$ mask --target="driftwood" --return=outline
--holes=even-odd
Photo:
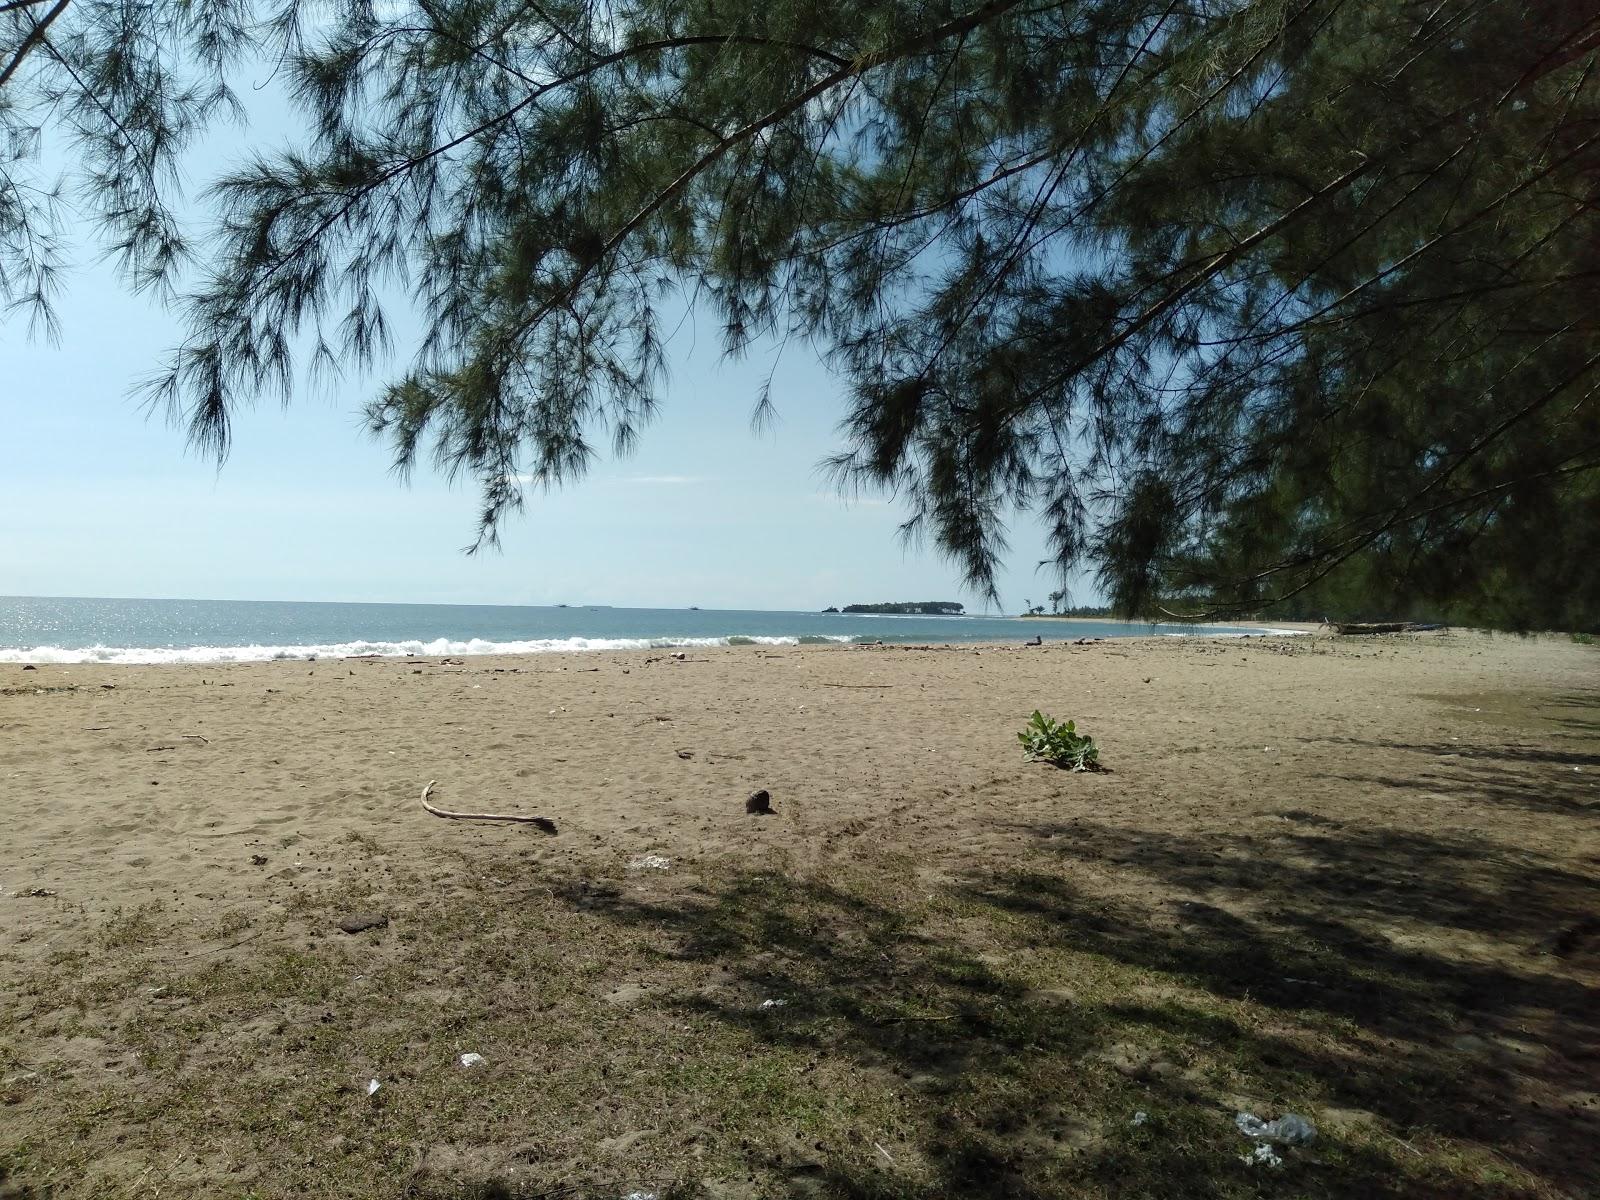
[[[1404,622],[1361,623],[1355,622],[1332,622],[1332,626],[1337,633],[1343,635],[1365,635],[1395,633],[1410,631],[1417,627],[1412,623]]]
[[[532,824],[545,832],[553,834],[557,831],[554,821],[547,817],[525,815],[457,812],[439,808],[430,803],[429,798],[436,784],[437,780],[431,780],[423,789],[420,797],[422,805],[426,810],[437,817],[460,820],[500,821]]]

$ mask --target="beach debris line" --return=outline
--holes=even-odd
[[[764,788],[752,793],[745,802],[745,810],[747,814],[770,815],[776,811],[772,808],[770,792]]]
[[[532,815],[485,813],[470,813],[442,809],[432,804],[429,798],[437,784],[437,780],[430,780],[421,792],[421,804],[428,812],[438,817],[459,820],[499,821],[531,824],[545,833],[553,835],[558,832],[555,822],[548,817]]]

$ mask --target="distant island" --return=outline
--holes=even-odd
[[[964,605],[958,602],[931,601],[927,602],[904,602],[845,605],[842,610],[829,607],[823,612],[840,612],[848,614],[956,616],[964,615]]]

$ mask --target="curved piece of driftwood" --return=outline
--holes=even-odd
[[[442,809],[430,803],[429,798],[436,784],[437,780],[430,780],[423,789],[420,797],[422,805],[429,813],[442,818],[462,820],[500,821],[532,824],[548,833],[554,833],[556,829],[555,823],[547,817],[525,815],[460,812]]]

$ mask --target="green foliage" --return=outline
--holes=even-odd
[[[94,218],[106,252],[131,288],[171,298],[176,271],[196,257],[172,204],[181,156],[210,123],[238,114],[239,104],[228,82],[229,72],[248,51],[259,22],[246,0],[164,3],[149,0],[85,0],[72,4],[24,0],[0,4],[0,313],[24,311],[33,330],[56,336],[53,304],[68,257],[63,235],[70,218]]]
[[[663,339],[689,304],[714,313],[731,354],[773,337],[808,344],[829,362],[846,397],[842,449],[828,464],[843,488],[891,491],[911,509],[906,534],[927,537],[990,594],[1012,511],[1036,512],[1061,580],[1092,564],[1119,613],[1234,611],[1337,598],[1364,612],[1425,603],[1496,624],[1591,629],[1600,619],[1600,559],[1570,550],[1600,540],[1600,375],[1600,243],[1592,236],[1600,165],[1600,16],[1569,0],[1484,5],[1476,0],[1065,0],[777,0],[434,0],[400,3],[99,0],[72,5],[0,90],[0,118],[24,148],[40,126],[77,142],[99,210],[137,283],[166,280],[183,247],[155,186],[204,115],[227,108],[223,67],[247,44],[285,80],[309,132],[301,145],[255,156],[211,191],[221,232],[184,307],[185,335],[150,387],[206,447],[226,450],[231,411],[267,390],[289,391],[299,367],[377,364],[399,288],[427,331],[409,370],[379,387],[368,414],[404,469],[426,455],[480,483],[482,541],[535,489],[577,479],[606,444],[625,452],[654,414],[664,375]],[[0,300],[46,293],[52,242],[27,189],[0,177]],[[41,22],[33,4],[0,6],[15,45]],[[775,404],[770,380],[753,399],[758,420]]]
[[[1075,722],[1071,720],[1061,723],[1035,710],[1026,726],[1017,735],[1023,747],[1027,761],[1044,761],[1065,769],[1076,771],[1099,770],[1099,751],[1090,737],[1076,733]]]
[[[1582,632],[1575,632],[1570,635],[1573,642],[1580,645],[1592,646],[1596,644],[1596,638],[1593,634]]]

